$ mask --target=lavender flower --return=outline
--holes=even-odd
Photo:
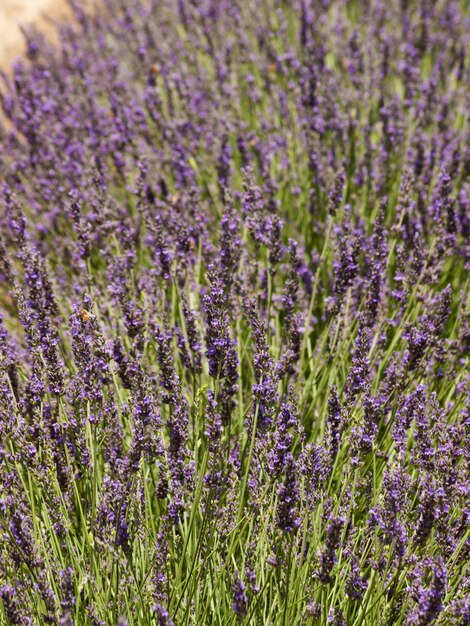
[[[447,572],[445,567],[439,559],[428,559],[418,565],[415,569],[412,592],[417,606],[410,611],[406,617],[405,624],[410,626],[430,624],[435,622],[443,608],[442,601],[446,590],[447,578]],[[427,568],[429,570],[430,580],[429,585],[425,585],[423,579]]]
[[[243,618],[246,616],[248,608],[248,601],[245,590],[245,586],[236,572],[233,583],[233,588],[234,600],[232,606],[234,612],[238,618]]]
[[[337,561],[337,557],[336,553],[341,543],[341,537],[345,522],[345,519],[341,517],[332,517],[326,531],[326,538],[324,546],[319,555],[320,560],[317,575],[318,578],[322,584],[329,584],[332,580],[331,574],[334,566]]]

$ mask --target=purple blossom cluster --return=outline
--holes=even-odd
[[[469,283],[470,253],[470,14],[467,2],[355,0],[101,0],[93,11],[72,0],[73,20],[58,27],[59,44],[52,44],[32,29],[26,30],[27,54],[1,75],[0,175],[0,624],[73,626],[210,624],[462,626],[470,623],[470,368]]]

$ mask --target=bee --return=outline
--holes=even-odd
[[[161,71],[161,69],[159,65],[155,63],[151,65],[150,70],[153,75],[156,75],[160,73]]]
[[[91,317],[90,311],[89,313],[86,309],[81,309],[80,313],[83,323],[87,324],[90,319]]]

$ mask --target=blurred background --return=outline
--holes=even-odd
[[[45,32],[52,30],[49,20],[64,17],[67,12],[67,0],[0,0],[0,64],[4,67],[24,51],[24,43],[22,34],[19,26],[36,25]]]

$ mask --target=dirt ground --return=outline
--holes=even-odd
[[[65,0],[0,0],[0,65],[3,69],[24,51],[24,39],[19,27],[33,24],[45,32],[51,31],[51,26],[48,20],[65,17],[67,13],[67,8]]]

